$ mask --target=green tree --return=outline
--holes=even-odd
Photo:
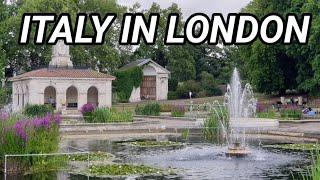
[[[317,76],[317,72],[320,72],[320,65],[318,57],[319,53],[319,45],[320,37],[319,29],[320,25],[319,20],[320,4],[318,0],[305,0],[301,1],[295,0],[274,0],[268,1],[258,0],[254,0],[242,11],[245,12],[255,14],[259,19],[270,13],[278,12],[285,18],[288,13],[294,13],[299,16],[303,13],[307,12],[313,14],[312,26],[310,36],[310,42],[306,45],[298,45],[296,39],[294,39],[292,44],[288,45],[279,44],[275,45],[264,45],[258,40],[251,44],[239,46],[232,51],[240,58],[237,59],[233,58],[234,64],[238,65],[243,74],[254,86],[259,92],[270,94],[283,94],[288,89],[294,89],[306,92],[315,91],[319,86]],[[268,30],[270,34],[274,34],[277,29],[272,24]]]
[[[187,45],[181,46],[183,45],[179,46],[172,46],[168,49],[170,49],[168,57],[169,62],[168,67],[168,68],[171,72],[173,80],[174,79],[175,79],[180,82],[195,79],[196,76],[195,61],[193,57],[190,53],[189,49]]]
[[[34,45],[33,41],[26,45],[18,45],[19,31],[21,24],[22,15],[26,12],[33,13],[54,13],[59,14],[63,12],[71,15],[73,25],[75,22],[76,13],[80,12],[89,13],[96,12],[101,14],[112,13],[124,14],[125,10],[126,9],[116,4],[116,0],[85,0],[81,1],[69,0],[39,0],[35,1],[31,0],[25,0],[23,1],[14,1],[7,7],[10,17],[4,21],[0,29],[0,35],[3,42],[3,48],[6,53],[7,63],[16,70],[22,70],[26,71],[43,66],[47,66],[51,58],[51,50],[52,46],[48,45]],[[105,38],[105,44],[93,46],[77,45],[71,46],[71,54],[72,60],[75,66],[87,66],[98,69],[101,71],[111,72],[119,66],[119,53],[116,49],[118,40],[116,34],[118,34],[116,24],[110,28],[110,29]],[[85,35],[93,35],[94,32],[91,23],[87,23],[85,30]],[[35,34],[35,26],[33,26],[30,38],[31,42],[34,38]],[[51,23],[47,29],[47,36],[52,29],[52,25]]]

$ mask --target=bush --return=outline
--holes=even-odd
[[[153,104],[149,104],[142,106],[137,106],[135,109],[135,113],[138,115],[144,115],[155,116],[159,116],[160,114],[161,107],[160,106],[158,103],[151,103]]]
[[[174,100],[178,99],[178,96],[176,92],[170,91],[168,93],[168,100]]]
[[[177,89],[178,85],[178,81],[175,79],[172,78],[168,80],[168,87],[169,91],[175,91]]]
[[[93,111],[87,112],[87,116],[88,117],[84,118],[85,122],[92,123],[109,123],[126,122],[132,122],[133,120],[133,116],[131,112],[114,112],[116,111],[108,108],[98,108]]]
[[[185,106],[183,105],[179,105],[177,106],[173,106],[171,112],[171,116],[174,117],[183,117],[185,114]]]
[[[199,83],[198,83],[193,80],[189,80],[189,81],[184,82],[180,84],[179,85],[176,91],[177,97],[180,98],[189,98],[189,93],[191,90],[192,94],[192,97],[196,97],[197,93],[200,92],[201,88]]]
[[[114,85],[116,89],[118,100],[121,102],[128,102],[129,98],[130,98],[132,91],[134,87],[139,87],[143,79],[143,72],[141,68],[139,67],[134,67],[127,70],[114,72],[116,77],[117,77],[116,82],[115,80]]]
[[[160,107],[161,105],[161,110],[159,111],[164,112],[171,112],[172,108],[172,105],[168,104],[161,104]]]
[[[91,122],[93,121],[92,117],[93,119],[93,113],[95,109],[95,106],[93,104],[89,103],[86,104],[81,107],[81,112],[85,121],[87,122]]]
[[[50,105],[27,105],[24,110],[24,114],[29,117],[42,117],[46,115],[51,113],[51,115],[54,111],[54,108]]]
[[[0,88],[0,104],[1,106],[7,104],[9,99],[10,99],[10,97],[12,93],[10,88]]]

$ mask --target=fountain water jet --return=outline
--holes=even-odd
[[[235,68],[232,75],[231,82],[227,87],[227,91],[225,95],[225,101],[229,111],[230,121],[230,125],[231,129],[229,139],[230,137],[230,143],[228,149],[227,156],[245,156],[250,152],[246,149],[245,138],[245,129],[241,129],[241,127],[238,127],[235,122],[242,119],[253,118],[256,112],[256,107],[257,101],[254,95],[250,84],[246,84],[242,89],[241,83],[240,76],[237,68]],[[242,138],[240,137],[243,133]]]

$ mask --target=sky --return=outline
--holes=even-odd
[[[182,10],[184,17],[185,18],[189,17],[191,14],[200,12],[203,13],[210,15],[213,13],[222,13],[225,17],[229,13],[236,13],[238,12],[250,2],[252,0],[118,0],[118,3],[122,5],[129,6],[130,6],[137,2],[142,5],[142,9],[148,9],[152,4],[154,2],[161,5],[162,8],[166,8],[168,7],[173,3],[177,3],[178,5]]]

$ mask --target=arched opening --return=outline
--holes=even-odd
[[[77,108],[78,106],[78,92],[76,88],[77,87],[72,86],[68,88],[66,92],[66,102],[67,108],[74,109],[72,108]]]
[[[87,94],[87,103],[90,103],[96,106],[97,108],[98,106],[98,92],[97,88],[92,86],[92,87],[89,88]]]
[[[44,93],[44,104],[52,105],[55,109],[56,107],[56,89],[54,87],[50,86],[49,86],[45,88]]]

